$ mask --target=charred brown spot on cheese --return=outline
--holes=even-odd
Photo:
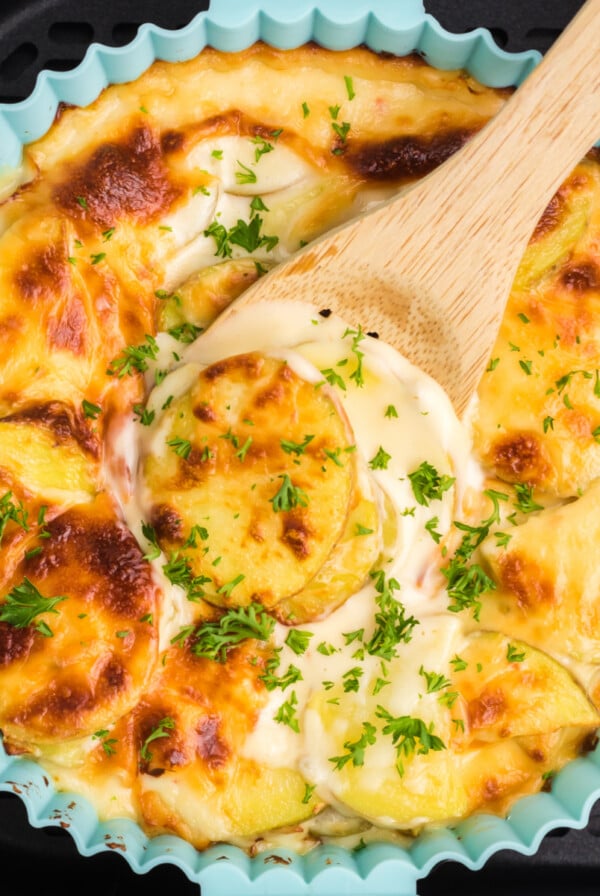
[[[64,246],[51,243],[42,249],[34,248],[21,266],[16,269],[14,276],[15,285],[23,298],[31,303],[46,302],[56,302],[57,296],[67,293],[70,287],[72,271],[67,258],[67,253]]]
[[[183,149],[186,141],[185,135],[182,131],[170,130],[161,135],[161,149],[164,155],[179,151]]]
[[[210,768],[218,768],[225,765],[230,755],[230,749],[227,744],[222,738],[220,734],[220,726],[221,720],[218,715],[209,715],[202,718],[196,728],[197,738],[197,752],[199,757],[204,760]]]
[[[81,301],[76,297],[72,297],[58,315],[51,316],[48,322],[47,335],[50,348],[63,349],[68,350],[77,355],[83,355],[87,348],[87,334],[88,324],[86,311]]]
[[[494,725],[503,715],[506,709],[506,699],[504,693],[500,690],[486,690],[477,698],[469,701],[467,709],[469,722],[472,729],[479,729]]]
[[[127,672],[119,658],[114,656],[109,656],[106,660],[98,679],[98,685],[97,690],[99,696],[104,697],[108,696],[111,697],[125,690],[129,683],[129,676]]]
[[[19,628],[4,622],[0,622],[0,667],[4,667],[24,659],[29,655],[35,642],[36,636],[35,629],[31,626]]]
[[[501,794],[503,789],[502,785],[495,776],[486,779],[483,785],[483,794],[484,802],[491,802]]]
[[[131,218],[142,224],[152,221],[169,209],[180,192],[169,179],[169,174],[164,162],[159,138],[148,126],[138,126],[123,141],[106,143],[98,147],[86,161],[72,169],[54,191],[54,199],[58,206],[74,218],[90,220],[103,229],[115,226],[121,218]]]
[[[600,289],[600,268],[591,260],[589,261],[583,261],[577,264],[570,264],[565,267],[562,272],[560,278],[561,283],[568,289],[580,294],[590,291]]]
[[[53,123],[55,124],[59,122],[67,110],[76,108],[75,105],[61,100],[58,104],[55,114]]]
[[[166,504],[162,504],[152,508],[150,520],[150,524],[153,528],[159,541],[165,540],[170,541],[180,541],[183,537],[183,524],[181,519],[177,512],[170,506]]]
[[[15,338],[19,331],[23,329],[25,319],[15,314],[7,314],[6,316],[0,319],[0,340],[5,341],[11,341]]]
[[[238,371],[244,375],[253,379],[260,375],[264,366],[264,361],[260,355],[253,353],[249,353],[229,357],[223,360],[210,365],[202,372],[201,377],[210,382],[229,375]]]
[[[89,422],[80,410],[58,401],[50,401],[40,404],[32,404],[2,418],[3,422],[8,422],[41,425],[51,431],[59,444],[67,444],[74,441],[77,445],[93,458],[99,457],[100,451],[100,445],[97,434],[93,432]]]
[[[542,571],[530,558],[523,556],[516,552],[512,552],[499,558],[499,569],[500,581],[503,587],[516,596],[518,605],[524,610],[531,609],[544,605],[550,606],[555,600],[554,586],[544,576]]]
[[[100,514],[96,515],[87,507],[70,509],[46,525],[48,536],[42,552],[26,558],[24,566],[28,575],[42,581],[56,569],[67,568],[73,571],[72,577],[65,584],[68,593],[73,593],[121,619],[131,621],[137,620],[150,609],[155,590],[151,569],[131,531],[120,521]]]
[[[301,511],[292,511],[285,514],[282,523],[282,540],[292,551],[299,560],[303,560],[310,556],[311,552],[310,545],[310,538],[314,533],[308,521],[305,513]]]
[[[66,722],[76,728],[80,727],[80,720],[93,703],[93,696],[90,686],[91,682],[70,677],[66,680],[53,681],[44,689],[36,694],[28,704],[24,704],[10,719],[17,724],[25,726],[51,728]]]
[[[531,242],[538,241],[557,228],[567,211],[568,191],[562,186],[554,195],[546,207],[535,228],[532,235]]]
[[[494,443],[492,450],[492,457],[495,468],[500,477],[510,482],[521,482],[533,485],[543,482],[549,468],[549,464],[545,457],[540,437],[536,434],[523,432],[508,435]]]
[[[358,175],[372,180],[409,181],[428,174],[457,151],[476,133],[477,128],[453,130],[434,134],[430,136],[412,135],[400,136],[377,142],[357,141],[349,142],[344,155],[345,163]]]
[[[195,417],[204,422],[214,422],[219,418],[214,408],[204,401],[195,405],[192,411]]]

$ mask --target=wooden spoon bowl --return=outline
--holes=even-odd
[[[460,415],[472,399],[494,344],[516,270],[543,210],[564,179],[600,136],[600,0],[588,0],[539,64],[498,113],[468,144],[431,174],[365,214],[315,240],[267,274],[223,312],[210,329],[245,305],[274,299],[308,303],[321,309],[329,308],[353,326],[373,331],[438,381],[446,390]]]

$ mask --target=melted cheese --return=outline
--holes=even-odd
[[[87,795],[103,818],[132,817],[149,836],[174,832],[200,849],[223,839],[253,852],[280,843],[305,852],[324,839],[392,839],[481,811],[505,814],[518,797],[541,790],[546,778],[588,746],[600,719],[592,557],[598,501],[597,464],[600,419],[594,303],[598,297],[599,167],[596,157],[584,159],[545,212],[519,269],[493,359],[467,421],[458,421],[441,387],[369,333],[368,308],[360,330],[333,315],[278,300],[240,310],[211,331],[218,312],[303,243],[379,201],[442,162],[497,111],[510,91],[487,89],[462,72],[438,72],[419,59],[378,56],[363,48],[335,54],[312,45],[283,52],[258,44],[237,55],[207,50],[185,64],[156,63],[134,83],[111,86],[87,109],[64,109],[47,135],[27,148],[0,209],[0,557],[0,725],[7,750],[35,755],[58,787]],[[465,555],[481,591],[463,607],[452,561]],[[20,623],[14,607],[25,593],[32,615]]]

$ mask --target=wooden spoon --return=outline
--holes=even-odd
[[[588,0],[539,64],[497,114],[468,144],[431,174],[365,214],[325,234],[272,270],[222,313],[211,329],[249,303],[285,299],[331,309],[352,325],[374,332],[437,380],[446,389],[458,414],[462,414],[476,390],[494,344],[516,269],[539,218],[553,194],[600,135],[600,0]]]

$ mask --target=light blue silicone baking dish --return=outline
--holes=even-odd
[[[173,863],[200,886],[204,896],[415,896],[418,882],[440,861],[455,860],[477,871],[494,852],[509,848],[531,856],[545,835],[556,827],[584,828],[593,805],[600,796],[600,750],[573,762],[556,776],[551,792],[519,800],[506,820],[481,814],[455,826],[419,836],[408,850],[388,843],[372,844],[355,853],[339,847],[320,847],[302,857],[281,849],[252,859],[235,847],[219,846],[201,853],[176,836],[149,838],[130,820],[101,822],[92,806],[81,796],[56,791],[39,765],[23,757],[7,757],[0,744],[0,789],[17,793],[25,804],[30,822],[34,827],[61,826],[70,832],[80,853],[87,856],[115,848],[137,873],[143,873],[162,863]],[[52,124],[59,101],[80,105],[90,104],[108,84],[134,80],[156,59],[179,61],[191,58],[207,45],[229,51],[241,50],[259,39],[281,48],[290,48],[312,40],[334,50],[365,44],[373,49],[401,55],[417,50],[434,66],[446,69],[463,67],[490,86],[518,85],[540,60],[537,51],[509,54],[499,49],[488,31],[480,28],[463,35],[448,34],[417,0],[211,0],[209,12],[201,12],[184,29],[169,31],[146,23],[129,45],[116,49],[92,43],[82,63],[70,72],[41,72],[31,97],[20,103],[0,106],[0,170],[19,166],[23,145],[41,136]],[[274,854],[284,859],[283,863],[273,861]]]

